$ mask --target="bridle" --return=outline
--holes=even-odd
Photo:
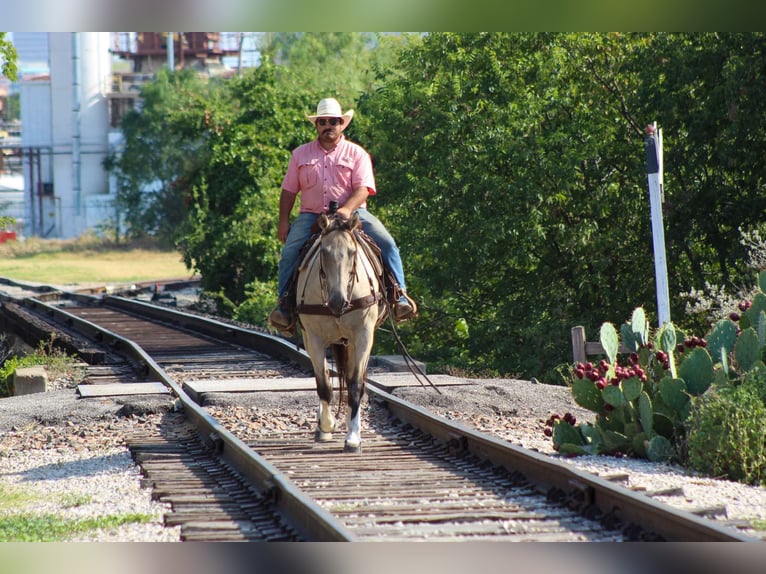
[[[355,283],[358,279],[357,270],[358,244],[353,234],[352,230],[337,225],[322,232],[322,240],[333,232],[346,232],[350,234],[354,245],[353,259],[352,268],[349,274],[346,286],[346,300],[350,300]],[[319,273],[320,287],[323,307],[328,307],[329,303],[329,294],[324,260],[325,252],[320,246],[318,255],[319,259]],[[350,303],[348,307],[352,307]]]
[[[370,294],[356,299],[351,299],[355,283],[359,281],[358,268],[357,264],[359,259],[359,241],[355,234],[355,230],[344,225],[337,218],[330,227],[322,231],[321,235],[318,241],[322,242],[328,235],[334,232],[344,232],[350,235],[354,245],[353,261],[346,285],[346,298],[349,302],[339,315],[329,308],[329,293],[324,260],[324,252],[320,244],[315,262],[318,258],[319,266],[318,272],[322,304],[308,304],[301,302],[297,307],[297,313],[302,314],[327,315],[339,317],[354,310],[366,308],[379,303],[383,299],[382,286],[375,290],[374,274],[367,270],[368,279],[370,284]],[[301,301],[305,300],[305,293],[308,282],[305,282],[301,296]]]

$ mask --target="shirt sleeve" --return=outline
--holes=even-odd
[[[296,194],[300,191],[298,163],[295,152],[293,152],[288,163],[288,167],[282,183],[282,189],[292,194]]]
[[[357,159],[356,168],[353,175],[352,182],[353,190],[363,186],[368,188],[370,195],[376,195],[376,187],[371,159],[369,153],[360,148],[359,156]]]

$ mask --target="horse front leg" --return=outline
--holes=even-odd
[[[361,405],[365,391],[365,382],[367,367],[372,346],[372,335],[368,338],[361,336],[357,346],[349,345],[347,381],[348,399],[348,405],[346,417],[347,432],[344,447],[345,452],[361,452]]]
[[[332,401],[332,385],[326,363],[321,375],[316,375],[317,390],[319,398],[319,403],[317,415],[317,426],[315,434],[315,440],[319,442],[327,442],[332,440],[332,434],[335,428],[336,421],[331,409]]]
[[[346,419],[347,434],[345,439],[344,450],[347,452],[361,452],[361,402],[364,392],[364,380],[352,379],[347,380],[348,390],[348,405]]]
[[[304,337],[306,348],[311,358],[319,401],[317,413],[317,426],[315,432],[315,441],[320,442],[331,441],[336,422],[331,409],[333,389],[325,354],[325,348],[318,338],[312,336]]]

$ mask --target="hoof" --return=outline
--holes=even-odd
[[[315,430],[315,442],[328,442],[332,441],[333,436],[332,432],[324,432],[320,430]]]
[[[361,444],[361,443],[356,444],[356,445],[346,442],[344,445],[344,450],[345,452],[356,453],[360,453],[362,449]]]

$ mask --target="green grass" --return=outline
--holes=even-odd
[[[28,511],[38,502],[50,498],[24,489],[0,485],[0,542],[51,542],[68,540],[79,534],[100,529],[111,530],[126,524],[146,523],[152,520],[152,516],[139,513],[129,513],[74,519],[68,519],[52,514],[41,514]],[[63,494],[55,499],[63,508],[71,508],[86,505],[92,500],[89,495]]]
[[[87,370],[76,358],[71,356],[54,346],[54,338],[49,341],[40,343],[32,353],[24,356],[16,355],[4,356],[0,352],[0,398],[12,396],[12,384],[14,372],[19,368],[42,365],[51,379],[67,379],[74,385],[79,384],[87,374]],[[5,334],[0,333],[0,345],[7,345]]]
[[[126,524],[149,522],[152,517],[144,514],[128,514],[104,516],[81,519],[66,519],[53,515],[46,514],[40,515],[23,513],[0,517],[0,542],[45,542],[66,541],[79,534],[100,529],[110,530]]]
[[[97,238],[87,237],[69,241],[31,239],[21,242],[9,242],[0,246],[0,276],[13,280],[58,285],[77,283],[126,283],[158,279],[186,278],[192,275],[182,261],[177,251],[148,244],[116,245]]]

